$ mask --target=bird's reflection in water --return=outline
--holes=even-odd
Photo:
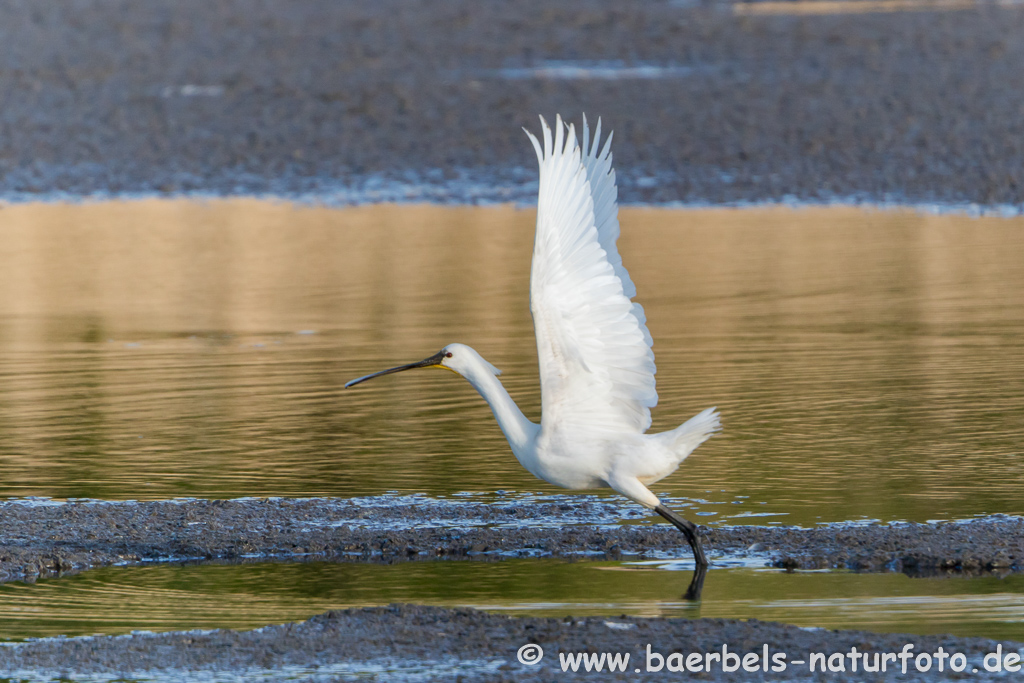
[[[689,585],[683,596],[683,600],[694,601],[700,601],[707,572],[707,565],[696,565]]]

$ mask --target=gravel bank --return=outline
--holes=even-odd
[[[265,499],[116,502],[93,501],[39,504],[14,501],[0,502],[0,580],[23,580],[58,575],[104,565],[194,560],[246,560],[256,558],[323,559],[354,562],[531,557],[651,558],[691,556],[682,535],[666,524],[619,524],[642,516],[639,511],[595,498],[552,497],[537,501],[490,504],[388,496],[354,501],[334,499]],[[995,517],[965,523],[833,526],[809,530],[759,526],[701,529],[712,559],[805,569],[835,567],[874,571],[939,572],[1024,571],[1024,518]]]
[[[17,199],[101,193],[313,193],[325,201],[534,201],[535,161],[520,126],[537,127],[536,114],[601,115],[616,131],[615,151],[623,199],[629,202],[740,202],[782,199],[1024,205],[1024,7],[966,2],[953,11],[914,11],[806,16],[738,14],[731,3],[533,0],[512,4],[490,0],[335,2],[331,0],[134,2],[101,0],[48,3],[0,0],[0,196]]]
[[[1001,645],[1003,654],[1020,651],[1020,644],[967,638],[873,634],[868,632],[809,629],[757,621],[618,618],[553,619],[500,616],[477,611],[410,606],[392,606],[325,613],[302,623],[268,627],[250,632],[224,631],[134,635],[102,638],[48,639],[0,649],[0,670],[39,679],[60,671],[66,676],[118,679],[175,680],[472,680],[477,681],[626,680],[676,681],[688,676],[712,681],[809,680],[993,680],[1006,674],[987,674],[983,658]],[[963,653],[967,666],[965,674],[950,674],[947,660],[944,676],[933,659],[931,674],[916,674],[912,658],[906,676],[899,673],[898,664],[887,663],[887,674],[852,673],[849,657],[845,658],[845,673],[809,673],[810,653],[838,653],[899,653],[910,642],[914,653]],[[720,664],[712,663],[712,673],[647,672],[647,646],[660,655],[722,652],[723,643],[732,653],[764,653],[785,653],[786,671],[722,673]],[[626,673],[562,672],[558,653],[630,653]],[[545,652],[539,663],[528,667],[517,660],[518,649],[529,643],[539,644]]]

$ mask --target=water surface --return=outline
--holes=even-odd
[[[847,572],[786,572],[777,570],[723,569],[710,571],[699,604],[681,599],[692,574],[688,571],[672,571],[673,563],[565,562],[550,560],[510,560],[499,562],[413,562],[387,566],[327,563],[175,566],[165,565],[142,568],[111,567],[31,585],[14,583],[0,585],[0,639],[65,635],[119,634],[139,630],[161,631],[221,628],[244,629],[301,620],[328,610],[402,602],[451,607],[472,607],[511,614],[547,616],[644,616],[761,619],[813,627],[1002,638],[1024,640],[1024,576],[914,579],[901,574],[855,574]]]
[[[539,417],[535,347],[527,301],[534,212],[507,207],[381,206],[335,209],[250,200],[146,201],[85,204],[8,205],[0,209],[0,495],[107,498],[375,495],[389,490],[443,496],[467,491],[486,498],[497,490],[556,493],[516,464],[486,406],[469,385],[450,373],[408,372],[344,391],[343,382],[370,371],[426,357],[451,341],[467,342],[504,371],[503,380],[529,417]],[[701,522],[802,524],[863,519],[927,521],[1020,512],[1024,423],[1024,220],[837,208],[709,210],[625,209],[620,250],[638,288],[655,342],[660,396],[654,430],[671,428],[707,406],[720,406],[725,432],[704,445],[656,491],[691,502]]]

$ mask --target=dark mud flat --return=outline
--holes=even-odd
[[[473,610],[455,610],[415,606],[394,606],[330,612],[301,623],[267,627],[251,632],[217,631],[44,640],[0,648],[0,670],[24,677],[44,677],[57,673],[67,678],[86,676],[156,680],[211,680],[227,673],[234,680],[452,680],[495,681],[601,680],[679,680],[693,675],[700,680],[988,680],[994,675],[984,671],[984,657],[1001,647],[1003,656],[1021,651],[1018,643],[937,636],[883,635],[857,631],[830,631],[754,621],[621,618],[552,619],[502,616]],[[899,653],[909,642],[914,656],[939,652],[963,654],[967,666],[964,674],[951,673],[945,659],[945,673],[939,674],[934,659],[930,673],[916,673],[912,658],[905,676],[897,664],[887,663],[887,674],[853,674],[847,657],[845,673],[811,674],[809,668],[809,654],[864,653]],[[666,671],[647,671],[647,648],[660,655],[722,652],[723,643],[731,653],[784,653],[786,669],[780,672],[751,671],[725,672],[713,661],[711,673],[690,674]],[[626,672],[563,671],[558,653],[630,653]],[[534,643],[545,651],[538,664],[524,665],[516,658],[520,647]],[[651,668],[656,669],[659,661],[652,657]]]
[[[1023,9],[1019,3],[942,3],[899,12],[836,13],[810,16],[760,14],[729,2],[575,1],[566,0],[410,2],[406,0],[273,2],[181,0],[140,3],[111,0],[46,3],[0,0],[0,196],[19,199],[100,193],[309,194],[322,201],[535,201],[535,160],[520,126],[537,127],[536,114],[600,115],[616,130],[615,149],[622,199],[631,202],[736,202],[778,199],[977,203],[1020,206],[1024,201],[1024,70]]]
[[[261,499],[128,502],[91,501],[43,504],[13,501],[0,504],[0,579],[23,580],[72,572],[103,565],[196,560],[242,561],[271,558],[377,562],[443,559],[495,560],[510,557],[663,558],[691,555],[680,533],[665,524],[646,524],[640,510],[591,497],[576,501],[569,497],[492,504],[388,496],[372,499]],[[702,532],[711,556],[790,568],[839,567],[873,571],[942,572],[1015,571],[1024,570],[1024,518],[994,517],[963,523],[831,526],[811,530],[765,527],[704,528]]]

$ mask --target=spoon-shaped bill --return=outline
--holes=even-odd
[[[345,384],[345,388],[348,388],[376,377],[422,367],[428,367],[441,366],[444,358],[444,349],[430,357],[421,361],[409,364],[403,365],[380,371],[352,380]]]

